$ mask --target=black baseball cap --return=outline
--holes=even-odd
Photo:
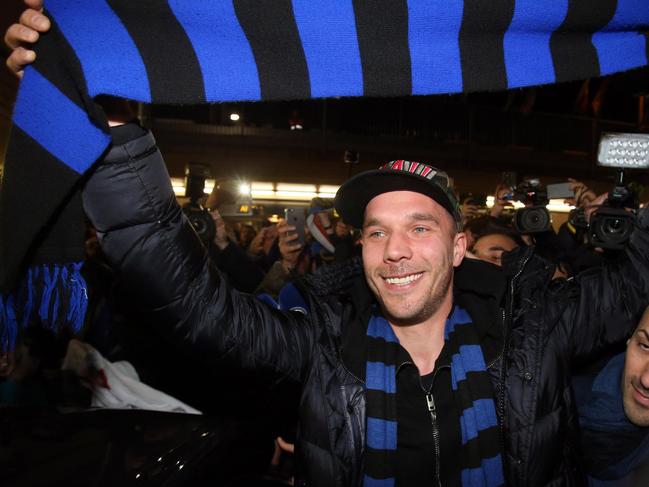
[[[336,195],[334,203],[335,208],[345,222],[357,228],[362,228],[366,206],[375,197],[386,192],[399,191],[411,191],[420,193],[430,197],[448,211],[455,222],[458,230],[462,227],[461,211],[451,185],[450,179],[445,172],[424,163],[402,160],[395,160],[385,164],[378,169],[362,172],[347,180],[339,189]]]

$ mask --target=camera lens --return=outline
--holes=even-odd
[[[537,233],[546,231],[550,228],[551,220],[549,213],[544,206],[537,206],[518,210],[516,214],[515,223],[516,228],[522,233]]]
[[[598,209],[591,218],[589,236],[592,246],[617,250],[622,249],[633,231],[635,224],[635,216],[621,209],[608,207]]]
[[[196,205],[189,204],[182,209],[197,234],[203,242],[207,245],[213,240],[216,233],[216,226],[209,212]]]
[[[628,240],[633,228],[633,220],[614,217],[609,217],[602,219],[601,223],[597,228],[598,238],[602,241],[610,244],[617,245],[622,244]]]
[[[625,232],[627,228],[626,222],[617,218],[611,218],[604,221],[602,229],[604,233],[609,234],[620,234]]]

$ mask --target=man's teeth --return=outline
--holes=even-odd
[[[386,278],[386,280],[389,284],[398,285],[405,285],[410,283],[418,279],[422,276],[422,272],[417,274],[412,274],[404,277],[400,277]]]

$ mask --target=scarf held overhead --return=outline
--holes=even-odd
[[[79,212],[78,191],[84,174],[112,142],[103,112],[93,99],[102,94],[150,103],[193,104],[211,102],[353,96],[397,96],[498,90],[600,76],[647,65],[648,2],[644,0],[452,0],[369,1],[281,0],[138,0],[45,0],[45,12],[52,20],[52,28],[36,45],[37,61],[26,70],[18,92],[0,196],[0,288],[7,301],[30,265],[62,265],[83,259],[83,224]]]

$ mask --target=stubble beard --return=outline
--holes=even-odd
[[[421,302],[410,302],[407,295],[402,297],[402,302],[394,306],[388,307],[385,302],[380,302],[383,313],[390,323],[396,326],[413,326],[424,322],[432,316],[439,310],[447,296],[452,282],[453,272],[453,266],[449,263],[444,263],[447,264],[437,269],[439,278],[431,285],[430,294]]]
[[[649,426],[649,410],[643,408],[634,401],[632,394],[634,393],[633,380],[627,382],[625,374],[623,377],[623,383],[627,389],[626,390],[627,393],[623,395],[623,407],[626,415],[630,422],[639,427],[645,427]],[[638,386],[639,389],[644,390],[644,387]]]

